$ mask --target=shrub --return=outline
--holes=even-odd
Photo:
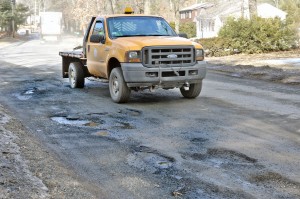
[[[179,27],[179,32],[182,33],[186,33],[188,37],[189,38],[196,37],[196,24],[193,22],[184,22],[186,23],[181,23]],[[172,30],[175,30],[175,24],[174,22],[170,22],[170,26],[174,29]]]
[[[179,27],[179,31],[183,33],[186,33],[188,36],[188,38],[196,37],[196,23],[192,22],[184,22],[186,23],[181,23]]]
[[[219,37],[227,41],[229,41],[228,46],[229,49],[237,49],[244,53],[259,53],[266,52],[283,50],[287,50],[293,47],[297,39],[297,35],[296,31],[292,29],[287,24],[283,22],[278,18],[273,19],[271,18],[266,19],[258,17],[254,17],[250,20],[241,18],[239,19],[229,18],[225,24],[221,29],[219,33]]]
[[[170,25],[173,30],[175,31],[175,22],[169,22]]]
[[[224,56],[233,54],[234,51],[235,50],[230,47],[230,43],[227,39],[219,37],[214,37],[216,38],[207,38],[198,40],[197,42],[201,44],[205,50],[206,56]]]

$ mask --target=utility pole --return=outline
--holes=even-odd
[[[15,25],[14,16],[14,12],[16,0],[11,0],[12,12],[12,36],[14,39],[15,35]]]

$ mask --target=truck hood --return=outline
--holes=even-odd
[[[202,48],[202,46],[200,44],[196,43],[184,38],[180,37],[160,36],[146,36],[144,37],[121,37],[114,40],[114,42],[116,42],[122,45],[125,47],[130,48],[127,50],[141,50],[143,47],[148,46],[159,46],[174,45],[178,46],[179,45],[193,45],[198,48]]]

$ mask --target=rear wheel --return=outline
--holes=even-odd
[[[202,80],[200,83],[190,84],[189,90],[185,90],[182,86],[180,89],[182,95],[186,98],[197,98],[195,97],[199,96],[200,93],[202,88]]]
[[[130,88],[128,88],[124,80],[124,79],[121,68],[119,67],[112,69],[109,79],[109,88],[111,97],[114,102],[119,103],[123,103],[128,101],[130,96],[131,91]]]
[[[84,71],[82,66],[81,63],[77,62],[72,62],[74,63],[70,63],[68,73],[69,77],[69,81],[71,88],[83,88],[84,86],[85,80]]]

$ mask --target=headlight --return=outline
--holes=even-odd
[[[204,50],[202,49],[196,49],[196,59],[197,61],[201,61],[204,60]]]
[[[126,61],[129,62],[141,62],[141,52],[139,51],[128,51],[126,54]]]

